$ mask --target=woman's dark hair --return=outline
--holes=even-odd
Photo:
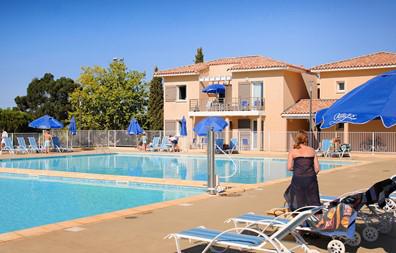
[[[300,145],[302,144],[307,145],[308,141],[308,136],[306,132],[302,130],[300,130],[296,136],[295,139],[295,143],[293,147],[295,149],[300,149],[301,147]]]

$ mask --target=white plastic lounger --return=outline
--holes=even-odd
[[[24,153],[29,153],[29,150],[26,144],[24,137],[17,137],[18,145],[17,150],[18,148],[19,152]]]
[[[296,233],[296,228],[302,224],[315,213],[320,209],[312,209],[300,213],[294,218],[290,220],[273,234],[269,236],[260,231],[250,228],[234,228],[224,231],[213,230],[202,227],[190,229],[177,233],[170,234],[164,238],[170,239],[175,238],[177,252],[181,253],[181,250],[179,242],[180,239],[186,239],[192,241],[207,242],[208,244],[201,253],[208,252],[209,249],[215,246],[219,246],[228,248],[229,247],[245,250],[254,250],[264,252],[276,252],[289,253],[298,248],[302,248],[306,252],[318,252],[318,251],[309,249],[300,235]],[[287,248],[281,241],[289,234],[291,234],[296,238],[297,245],[291,248]],[[240,234],[241,230],[245,231],[249,231],[258,235],[256,236],[252,235]]]

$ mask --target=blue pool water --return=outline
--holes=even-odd
[[[19,168],[43,170],[53,170],[74,172],[121,175],[141,177],[158,178],[168,178],[186,180],[207,181],[207,162],[206,157],[190,156],[151,155],[109,154],[102,155],[82,155],[55,157],[35,158],[11,159],[0,160],[0,167],[7,168]],[[259,158],[233,158],[236,165],[226,157],[216,156],[216,172],[219,176],[221,182],[246,183],[247,184],[258,183],[286,177],[292,175],[287,170],[287,161],[283,159]],[[321,170],[327,170],[336,167],[351,164],[351,162],[339,161],[324,161],[320,162]]]
[[[134,207],[181,198],[203,193],[205,189],[201,188],[170,186],[163,186],[150,184],[132,183],[119,185],[112,181],[91,180],[41,176],[37,179],[26,175],[20,175],[0,173],[0,233],[8,232],[72,219],[79,218]]]

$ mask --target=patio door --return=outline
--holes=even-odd
[[[259,133],[257,131],[257,120],[252,120],[252,143],[251,149],[254,150],[258,150],[261,148],[259,147],[258,146],[257,137]],[[264,147],[264,133],[263,135],[264,129],[264,121],[262,121],[261,124],[261,142]]]
[[[261,81],[253,81],[252,84],[252,99],[251,103],[253,108],[257,110],[261,110],[263,103],[262,105],[263,95],[264,97],[263,82]]]

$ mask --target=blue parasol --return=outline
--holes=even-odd
[[[135,118],[132,118],[132,119],[129,125],[128,130],[127,130],[129,135],[139,135],[144,133],[143,129],[140,126],[138,122]]]
[[[228,124],[224,119],[224,118],[216,116],[211,116],[213,117],[209,117],[205,118],[195,125],[194,130],[198,136],[205,136],[208,134],[209,130],[213,129],[214,132],[221,132],[224,128],[228,126]]]
[[[32,128],[43,129],[54,129],[63,128],[63,124],[54,118],[48,115],[45,115],[41,117],[36,119],[31,122],[30,122],[28,126]]]
[[[180,136],[187,136],[187,131],[186,120],[184,116],[183,116],[181,121]]]
[[[205,93],[220,94],[224,94],[225,92],[225,86],[222,84],[212,84],[210,85],[209,85],[201,91]]]
[[[70,121],[69,127],[68,128],[71,135],[76,135],[77,133],[77,128],[75,118],[73,115]]]
[[[364,124],[375,119],[381,119],[384,126],[388,128],[396,125],[396,69],[379,75],[359,86],[335,102],[333,105],[318,112],[317,122],[322,122],[320,128],[328,128],[338,123]]]

